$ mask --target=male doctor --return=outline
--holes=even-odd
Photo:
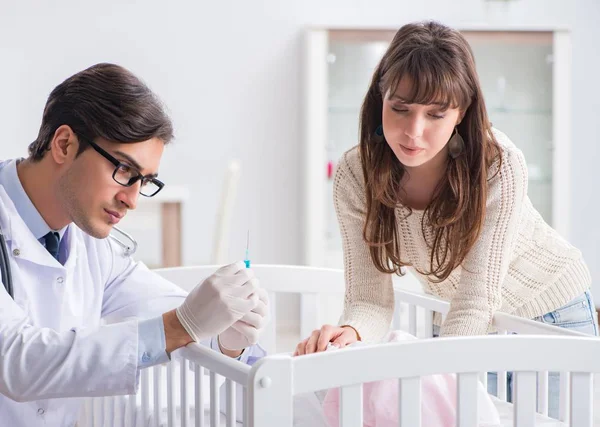
[[[168,361],[172,351],[191,342],[201,342],[240,360],[261,356],[265,353],[256,343],[268,312],[268,298],[251,271],[241,262],[223,267],[188,294],[123,254],[121,247],[107,237],[112,228],[130,209],[135,209],[139,196],[152,197],[164,187],[157,174],[164,147],[173,137],[172,125],[159,101],[146,85],[124,68],[111,64],[98,64],[74,75],[55,88],[47,100],[38,137],[29,147],[29,158],[0,162],[0,226],[6,238],[13,278],[13,296],[0,287],[0,426],[73,426],[77,420],[81,402],[78,397],[136,393],[140,369]],[[101,317],[110,324],[100,325]]]

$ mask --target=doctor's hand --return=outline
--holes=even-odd
[[[220,333],[251,312],[256,306],[259,300],[257,292],[259,283],[251,269],[247,269],[242,261],[222,267],[193,289],[188,295],[181,306],[176,309],[176,315],[183,327],[194,341],[198,342]]]
[[[296,356],[313,353],[325,351],[330,342],[339,349],[360,340],[359,336],[356,330],[349,326],[340,326],[325,325],[320,329],[314,330],[310,337],[300,342],[297,346],[293,355]]]
[[[242,350],[249,346],[257,343],[260,335],[267,323],[269,308],[269,301],[268,294],[263,288],[259,288],[256,292],[259,299],[255,308],[219,335],[219,345],[222,350]]]

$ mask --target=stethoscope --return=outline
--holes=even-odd
[[[7,245],[4,235],[0,226],[0,269],[2,282],[9,295],[14,298],[13,289],[12,276]],[[116,227],[113,227],[113,231],[122,237],[120,238],[110,233],[109,237],[116,241],[123,249],[123,256],[131,256],[136,252],[138,244],[136,240],[131,235]],[[126,243],[123,239],[130,241],[130,244]]]

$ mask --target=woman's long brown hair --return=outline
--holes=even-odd
[[[372,260],[379,271],[400,274],[400,266],[411,265],[401,257],[396,211],[401,205],[401,181],[406,171],[386,142],[375,136],[375,132],[382,122],[383,95],[394,94],[400,81],[405,78],[412,82],[412,89],[406,102],[420,104],[443,103],[442,108],[459,108],[465,114],[457,130],[465,141],[464,152],[454,159],[449,158],[445,178],[439,183],[423,216],[421,232],[425,233],[425,227],[431,227],[432,235],[430,263],[430,271],[418,271],[429,276],[430,280],[440,282],[446,279],[454,269],[460,265],[480,234],[486,211],[488,171],[493,161],[500,158],[499,146],[492,134],[471,48],[463,36],[457,31],[435,22],[406,24],[398,31],[375,71],[368,91],[361,108],[360,129],[360,151],[362,167],[366,182],[367,216],[362,235],[369,246]]]

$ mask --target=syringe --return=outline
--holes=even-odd
[[[249,231],[248,229],[247,236],[247,244],[246,249],[244,262],[246,266],[246,268],[250,268],[251,263],[249,257]]]

